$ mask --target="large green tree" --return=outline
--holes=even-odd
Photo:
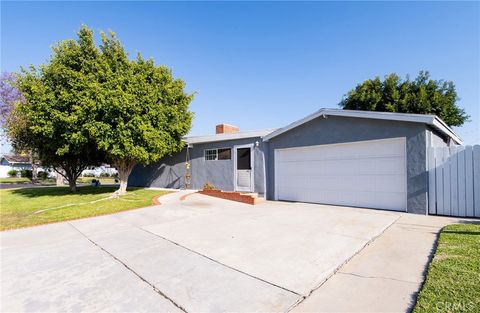
[[[83,27],[79,32],[78,40],[66,40],[53,47],[53,53],[48,63],[42,65],[37,68],[31,66],[29,70],[23,70],[21,75],[17,76],[17,86],[26,100],[14,108],[9,121],[10,137],[14,146],[35,151],[44,166],[53,167],[57,172],[68,180],[71,191],[76,191],[76,180],[87,166],[98,164],[105,160],[105,156],[95,145],[95,141],[86,126],[90,123],[96,108],[95,94],[98,87],[97,74],[101,65],[99,52],[94,43],[91,31]]]
[[[454,84],[450,81],[436,80],[430,79],[429,73],[425,71],[421,71],[415,79],[411,80],[408,76],[403,81],[398,75],[394,74],[386,75],[383,81],[378,77],[367,80],[359,84],[344,97],[340,104],[343,109],[392,112],[427,114],[433,114],[438,116],[450,126],[459,126],[465,123],[469,117],[463,109],[459,108],[456,104],[458,99]]]
[[[138,53],[136,60],[130,60],[122,45],[112,32],[107,35],[102,32],[102,43],[100,47],[101,61],[101,70],[97,75],[98,87],[96,94],[96,102],[95,113],[87,128],[91,136],[95,139],[97,147],[107,155],[119,172],[120,187],[117,193],[121,194],[125,193],[130,173],[136,164],[148,164],[180,150],[185,146],[182,137],[190,131],[193,115],[189,110],[189,105],[194,96],[185,92],[185,84],[182,80],[174,78],[170,69],[164,66],[156,66],[153,60],[146,60]]]
[[[182,80],[174,78],[170,69],[164,66],[156,66],[153,60],[144,60],[139,53],[136,59],[131,60],[120,42],[113,33],[107,34],[102,33],[100,47],[95,46],[93,31],[84,25],[78,33],[78,40],[64,40],[53,48],[53,54],[49,63],[43,65],[38,69],[33,67],[20,76],[18,86],[27,100],[25,104],[18,107],[18,115],[24,117],[25,122],[26,138],[22,137],[22,142],[35,148],[44,164],[62,167],[72,189],[76,188],[74,181],[85,167],[105,160],[112,163],[118,169],[120,184],[118,194],[125,193],[130,173],[136,164],[148,164],[183,148],[184,144],[182,138],[190,131],[193,115],[188,108],[194,96],[185,92],[185,84]]]
[[[5,72],[0,75],[0,127],[2,130],[0,137],[3,137],[9,141],[12,137],[17,139],[25,132],[23,132],[25,124],[23,122],[22,117],[17,115],[15,110],[16,106],[26,101],[19,89],[16,86],[16,79],[17,75],[15,73]],[[25,149],[17,144],[21,141],[16,140],[17,145],[13,147],[18,154],[28,154],[32,168],[32,176],[31,180],[35,183],[37,179],[37,169],[36,167],[37,163],[34,157],[34,151],[30,149]]]

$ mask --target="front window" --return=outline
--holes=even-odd
[[[205,150],[205,160],[209,161],[210,160],[217,160],[217,149],[207,149],[209,150]]]
[[[222,149],[218,149],[218,160],[230,160],[231,158],[231,149],[229,148],[224,148]]]
[[[218,149],[208,149],[204,150],[204,157],[206,161],[219,160],[230,160],[231,158],[231,149],[229,148],[222,148]]]

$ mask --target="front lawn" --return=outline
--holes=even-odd
[[[29,183],[32,181],[28,178],[24,177],[8,177],[6,178],[0,178],[0,183]]]
[[[415,313],[426,312],[480,312],[480,224],[456,224],[447,226],[442,230],[434,257],[429,267],[425,283],[421,291],[418,296],[416,305],[414,311]]]
[[[30,178],[22,177],[9,177],[7,178],[0,178],[0,183],[3,184],[23,184],[32,183],[32,182]],[[39,185],[55,185],[57,180],[50,178],[46,179],[38,179],[36,184]]]
[[[10,189],[0,190],[0,230],[4,230],[62,221],[107,214],[118,212],[130,209],[139,208],[151,205],[153,198],[168,193],[167,191],[152,190],[137,188],[129,188],[127,194],[119,198],[108,198],[118,187],[94,187],[86,186],[84,187],[79,187],[77,193],[70,193],[68,187],[55,187]]]
[[[77,179],[77,183],[85,183],[90,184],[93,179],[100,180],[101,185],[108,185],[119,184],[115,182],[115,178],[109,177],[104,177],[100,178],[94,177],[80,177]]]

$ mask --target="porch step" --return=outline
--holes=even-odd
[[[247,196],[252,198],[253,200],[253,204],[255,204],[265,201],[265,199],[261,197],[260,198],[258,193],[241,193],[242,196]]]
[[[228,200],[240,202],[253,205],[258,203],[264,200],[263,198],[259,198],[257,193],[249,193],[231,192],[227,192],[219,190],[200,190],[199,193]]]
[[[241,195],[252,196],[250,197],[258,198],[258,193],[254,193],[246,192],[244,193],[240,192]]]

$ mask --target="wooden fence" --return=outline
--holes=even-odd
[[[480,145],[473,146],[459,146],[439,148],[430,148],[428,152],[429,182],[428,205],[429,214],[464,217],[480,217]]]

